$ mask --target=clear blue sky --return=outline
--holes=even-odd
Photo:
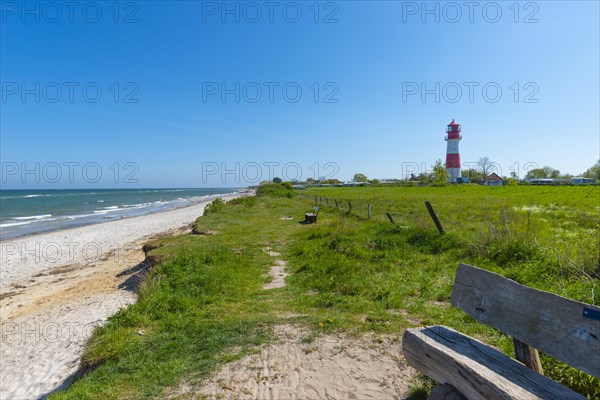
[[[547,165],[575,174],[583,172],[600,158],[599,95],[599,3],[595,1],[559,1],[478,3],[472,10],[462,3],[427,2],[428,14],[420,2],[393,2],[355,1],[315,2],[228,2],[226,11],[222,2],[158,1],[122,2],[116,9],[112,2],[81,2],[74,9],[55,3],[1,1],[1,148],[4,188],[101,187],[191,187],[240,186],[253,182],[259,164],[262,179],[268,178],[270,162],[278,177],[287,163],[287,178],[296,177],[296,166],[302,167],[302,178],[323,174],[347,181],[357,172],[380,178],[401,177],[411,163],[429,165],[445,156],[445,127],[454,117],[462,126],[461,154],[463,162],[474,162],[483,155],[498,163],[506,176],[517,162],[523,176],[528,163]],[[21,176],[22,167],[35,170],[39,162],[39,184],[34,173]],[[71,163],[74,180],[70,183],[66,163]],[[240,83],[239,103],[236,99],[235,82]],[[221,96],[221,84],[233,92]],[[422,84],[431,92],[421,99]],[[294,103],[297,88],[302,89],[302,97]],[[103,97],[93,103],[98,87]],[[89,178],[101,169],[102,179]],[[81,179],[84,165],[88,165],[86,179]],[[232,170],[223,179],[221,168]],[[124,181],[128,172],[135,172],[132,179]],[[497,88],[503,95],[494,103]],[[115,180],[115,162],[121,172]],[[338,167],[324,170],[326,162]],[[62,178],[55,179],[58,164]],[[468,84],[474,89],[470,102]],[[463,88],[459,98],[455,86]]]

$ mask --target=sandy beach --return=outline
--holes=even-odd
[[[135,301],[136,297],[130,283],[134,281],[144,260],[143,244],[150,239],[160,235],[182,233],[188,230],[195,219],[202,214],[206,203],[169,211],[9,240],[0,241],[0,321],[2,328],[0,355],[1,372],[0,381],[0,399],[33,399],[42,397],[64,384],[67,379],[78,370],[80,358],[86,342],[94,329],[121,308]],[[240,195],[233,194],[220,196],[226,200]]]

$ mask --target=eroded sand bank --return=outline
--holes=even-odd
[[[137,277],[143,270],[144,253],[141,248],[146,241],[156,236],[185,232],[196,218],[202,214],[207,202],[166,212],[42,234],[0,242],[0,322],[1,326],[0,359],[0,399],[35,399],[56,389],[70,376],[77,371],[85,343],[96,326],[103,323],[120,308],[134,302],[136,298],[134,288]],[[232,198],[236,195],[225,195],[224,199]]]

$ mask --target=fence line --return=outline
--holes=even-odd
[[[361,203],[361,201],[352,200],[331,199],[328,197],[323,197],[314,195],[314,203],[333,207],[334,203],[336,209],[343,210],[342,204],[346,203],[347,205],[346,214],[353,214],[359,217],[365,217],[360,215],[360,209],[364,210],[360,205],[355,203]],[[397,222],[393,216],[389,211],[385,211],[381,214],[374,213],[372,203],[368,202],[366,205],[366,218],[370,220],[375,219],[378,214],[381,221],[386,220],[395,225]],[[435,226],[440,234],[444,234],[445,232],[439,218],[435,212],[430,202],[426,200],[425,206]],[[299,193],[299,197],[310,201],[313,196],[303,193]],[[366,204],[363,202],[363,207]]]

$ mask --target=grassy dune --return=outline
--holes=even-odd
[[[162,261],[152,268],[142,286],[139,301],[110,319],[109,323],[96,331],[84,355],[84,364],[94,368],[65,391],[53,395],[52,399],[119,398],[162,398],[175,391],[180,381],[199,382],[223,363],[241,357],[270,339],[273,325],[300,314],[294,320],[313,329],[307,341],[320,334],[336,330],[357,333],[366,331],[401,334],[404,328],[418,324],[444,324],[512,353],[512,340],[497,331],[479,323],[448,304],[457,264],[462,261],[498,272],[521,283],[596,304],[599,279],[598,244],[599,187],[540,188],[536,187],[494,188],[463,186],[443,188],[330,188],[306,190],[311,196],[352,201],[354,212],[323,205],[318,224],[306,225],[298,223],[314,203],[309,199],[265,196],[212,207],[209,214],[197,220],[195,231],[214,233],[161,239],[151,243],[150,257]],[[547,374],[591,398],[600,398],[600,381],[544,356],[542,361]],[[263,249],[267,246],[280,253],[291,273],[284,288],[262,291],[272,261]],[[431,200],[448,234],[439,237],[422,203]],[[390,211],[400,224],[392,226],[383,215]],[[374,218],[366,219],[366,205],[371,202]]]

